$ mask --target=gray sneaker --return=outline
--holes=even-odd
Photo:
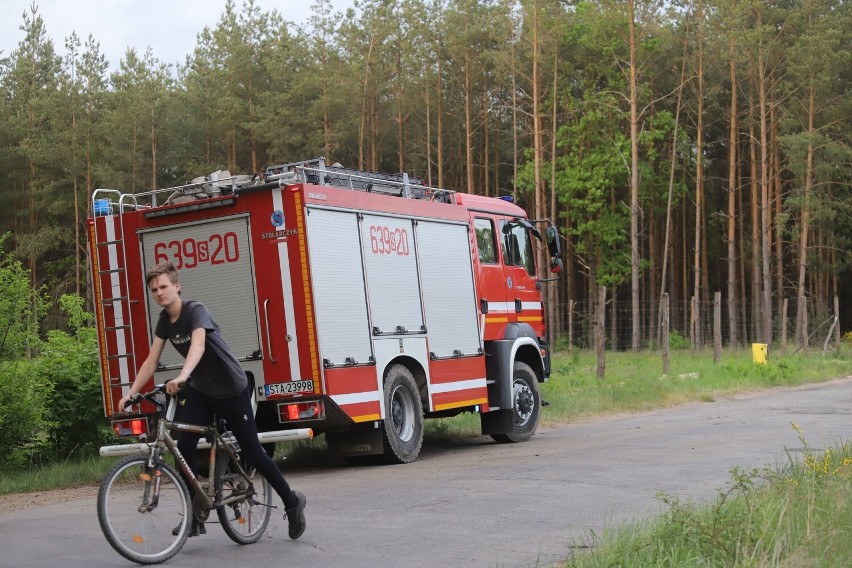
[[[305,495],[297,491],[293,492],[298,501],[296,505],[289,508],[285,508],[285,514],[284,518],[288,520],[288,529],[289,537],[294,540],[299,538],[304,533],[306,526],[306,521],[304,511],[306,504],[306,499]]]

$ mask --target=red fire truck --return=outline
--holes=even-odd
[[[213,314],[228,345],[246,371],[256,394],[258,430],[312,429],[325,435],[330,449],[354,461],[413,462],[421,449],[424,418],[452,416],[467,411],[480,413],[482,432],[504,442],[526,441],[535,433],[542,408],[538,384],[547,380],[550,372],[541,290],[534,254],[534,240],[544,237],[520,207],[508,201],[428,187],[405,174],[387,175],[328,165],[321,159],[269,167],[263,175],[249,177],[220,172],[182,186],[136,194],[100,189],[93,194],[93,215],[88,224],[92,279],[99,341],[105,412],[120,435],[138,434],[146,430],[146,407],[125,412],[116,405],[134,379],[136,367],[146,357],[160,309],[146,291],[144,275],[154,264],[170,261],[178,268],[185,296],[203,302]],[[179,355],[167,347],[154,379],[158,382],[174,377],[183,362]],[[547,222],[545,236],[554,273],[561,267],[558,232]]]

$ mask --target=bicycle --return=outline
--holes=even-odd
[[[222,434],[224,421],[215,419],[211,426],[198,426],[173,421],[176,398],[172,397],[168,410],[166,403],[158,399],[158,395],[165,393],[164,383],[145,394],[134,395],[127,405],[147,400],[157,407],[156,439],[136,445],[106,447],[101,449],[101,455],[115,455],[120,451],[138,453],[116,463],[102,481],[98,494],[97,511],[101,528],[110,545],[124,558],[140,564],[155,564],[164,562],[180,552],[189,535],[193,517],[200,522],[205,522],[214,508],[225,533],[235,542],[242,545],[254,543],[261,538],[270,521],[273,491],[267,480],[252,468],[244,467],[238,454],[239,448],[232,436]],[[202,438],[199,448],[210,446],[208,480],[203,482],[193,474],[170,434],[171,430],[200,434]],[[194,496],[191,500],[186,483],[173,466],[164,461],[165,453],[170,453],[192,487]],[[297,437],[289,433],[278,432],[281,436]]]

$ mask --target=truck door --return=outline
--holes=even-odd
[[[505,325],[509,322],[508,314],[514,310],[514,305],[507,295],[508,291],[503,267],[500,258],[500,248],[498,244],[499,230],[493,217],[484,215],[477,215],[472,218],[475,232],[475,252],[474,259],[478,275],[479,309],[484,318],[484,340],[502,339]]]
[[[509,322],[525,323],[531,325],[539,337],[543,332],[543,317],[540,291],[537,288],[537,275],[531,235],[525,227],[509,219],[501,219],[499,223],[502,240],[502,254],[504,278],[508,301],[510,305]]]

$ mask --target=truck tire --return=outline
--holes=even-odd
[[[423,412],[418,388],[411,372],[404,365],[395,364],[387,371],[384,386],[385,416],[382,425],[384,447],[383,460],[389,464],[409,463],[415,460],[419,454],[423,442],[424,424]]]
[[[512,443],[525,442],[533,436],[537,428],[540,418],[541,403],[537,377],[531,367],[525,363],[516,361],[513,368],[512,400],[513,420],[513,432],[504,434],[494,434],[490,437],[501,443]]]

